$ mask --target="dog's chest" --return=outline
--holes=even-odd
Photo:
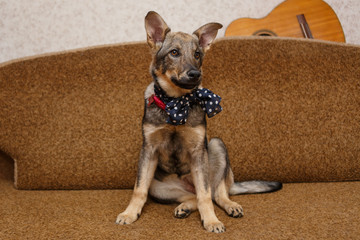
[[[158,166],[164,171],[168,173],[175,173],[179,175],[186,174],[190,172],[190,164],[191,158],[189,146],[184,142],[186,141],[178,132],[174,132],[167,138],[169,139],[159,146],[157,150],[158,156]]]
[[[194,159],[194,153],[205,150],[206,142],[206,138],[205,125],[200,125],[193,127],[187,125],[177,126],[173,126],[168,124],[156,125],[144,123],[143,129],[144,133],[145,143],[153,148],[158,159],[158,167],[168,173],[174,173],[181,175],[189,173],[192,159]]]

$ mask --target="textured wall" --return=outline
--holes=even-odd
[[[222,1],[212,0],[205,0],[193,1],[189,0],[181,1],[164,0],[150,1],[143,0],[133,1],[106,0],[102,1],[90,0],[85,1],[59,0],[0,0],[0,62],[31,55],[103,44],[145,40],[143,18],[149,10],[155,10],[162,15],[173,30],[191,32],[201,25],[211,21],[216,21],[224,24],[224,29],[219,32],[219,36],[224,36],[224,30],[230,22],[240,17],[247,17],[258,18],[266,16],[273,8],[283,1],[281,0],[226,0]],[[360,44],[360,32],[353,29],[360,29],[359,17],[360,7],[360,0],[347,0],[343,1],[333,0],[326,0],[333,8],[342,23],[346,38],[348,43]]]

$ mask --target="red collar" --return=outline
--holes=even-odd
[[[152,95],[148,98],[148,106],[149,106],[153,103],[154,103],[160,108],[164,111],[166,106],[164,102],[154,94]]]

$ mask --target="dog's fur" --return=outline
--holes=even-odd
[[[149,69],[155,81],[149,85],[145,92],[145,108],[143,120],[143,144],[138,165],[138,173],[132,198],[126,210],[117,217],[116,224],[129,224],[137,220],[146,201],[148,193],[156,200],[160,202],[180,202],[174,213],[176,218],[184,218],[197,209],[199,210],[204,228],[209,231],[216,232],[224,232],[225,228],[214,213],[213,200],[232,217],[243,217],[243,209],[239,204],[230,200],[229,195],[245,193],[272,192],[281,188],[281,183],[256,181],[239,183],[234,183],[233,175],[230,165],[226,148],[221,139],[215,138],[208,143],[206,132],[206,121],[205,114],[199,105],[195,105],[190,108],[187,122],[183,125],[175,126],[166,123],[167,113],[154,104],[149,104],[148,100],[154,93],[154,84],[160,87],[169,97],[179,97],[189,93],[201,86],[201,68],[203,56],[210,46],[222,25],[218,23],[210,23],[201,27],[191,35],[180,32],[172,33],[163,19],[156,12],[149,12],[145,18],[145,26],[147,34],[147,41],[153,53],[153,59]]]

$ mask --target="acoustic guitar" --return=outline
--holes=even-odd
[[[286,0],[275,8],[273,10],[269,15],[261,19],[241,18],[234,21],[228,26],[225,32],[225,36],[235,36],[239,35],[244,36],[281,36],[286,37],[309,38],[341,42],[345,42],[345,38],[341,24],[337,16],[333,10],[328,4],[321,0]]]

